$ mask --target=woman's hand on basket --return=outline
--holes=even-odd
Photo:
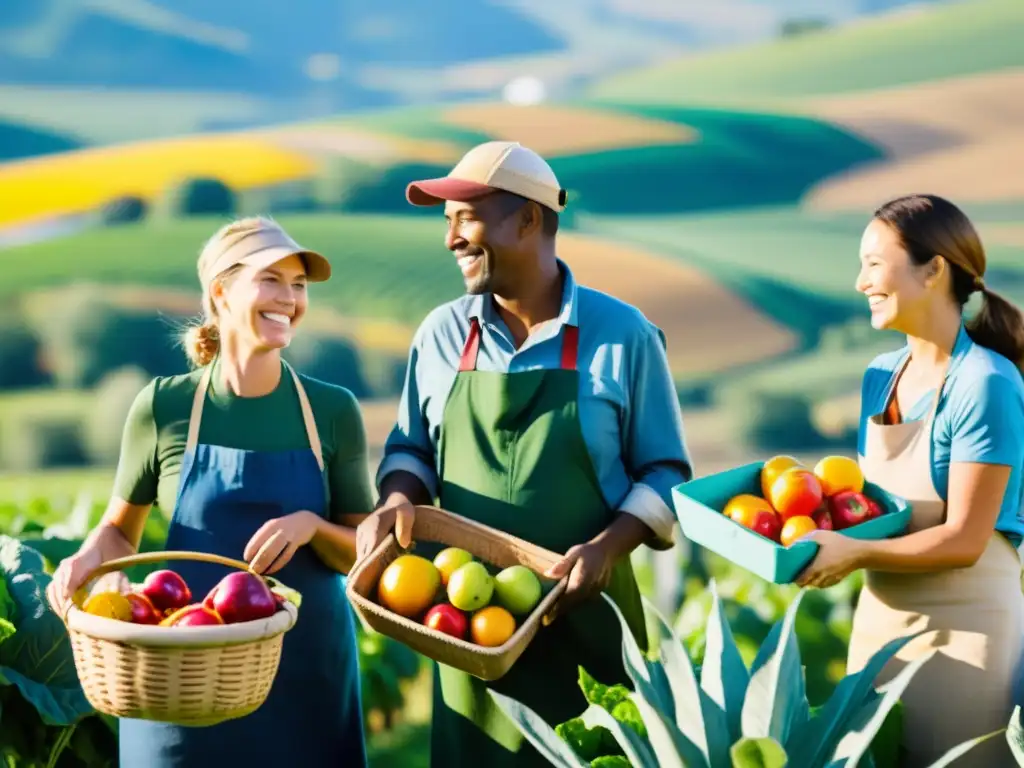
[[[839,583],[851,573],[861,567],[864,546],[862,541],[834,531],[816,530],[804,536],[799,540],[813,541],[818,544],[819,548],[813,560],[797,577],[796,582],[801,587],[829,588]]]
[[[300,548],[310,542],[318,529],[322,519],[311,511],[300,511],[281,518],[277,518],[266,522],[252,537],[245,548],[243,556],[254,572],[268,575],[278,571],[286,565]]]
[[[89,547],[81,550],[74,555],[61,561],[56,569],[46,590],[47,599],[52,609],[63,618],[70,607],[75,593],[84,583],[89,574],[103,564],[102,554],[97,547]]]
[[[357,527],[356,554],[357,563],[372,552],[393,530],[401,547],[407,548],[411,545],[413,525],[415,518],[415,506],[404,497],[390,498],[371,514],[366,517]]]

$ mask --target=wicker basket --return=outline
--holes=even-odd
[[[279,665],[284,633],[297,621],[297,608],[287,601],[280,610],[266,619],[218,626],[164,627],[131,623],[89,614],[72,604],[63,620],[67,625],[78,675],[87,699],[96,710],[117,717],[166,722],[186,726],[208,726],[250,714],[263,704],[269,693]],[[85,583],[105,574],[135,565],[172,560],[196,560],[250,570],[246,563],[206,553],[166,551],[134,555],[106,562],[87,577]]]
[[[376,600],[378,582],[385,568],[403,552],[392,533],[352,570],[347,581],[347,595],[363,624],[382,634],[397,640],[433,660],[461,670],[487,681],[497,680],[506,674],[542,627],[544,618],[565,590],[568,578],[561,579],[542,598],[529,616],[519,622],[515,633],[501,646],[486,647],[456,638],[399,615],[381,606]],[[464,549],[485,563],[501,568],[522,564],[539,575],[560,560],[562,556],[505,533],[434,507],[417,506],[412,535],[414,541],[425,541]]]

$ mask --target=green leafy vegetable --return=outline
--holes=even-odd
[[[68,725],[93,712],[81,688],[74,663],[69,637],[62,621],[50,608],[44,593],[51,577],[45,573],[42,556],[16,539],[0,535],[0,571],[17,611],[16,631],[0,645],[0,685],[14,685],[28,701],[34,705],[45,723],[52,725]]]

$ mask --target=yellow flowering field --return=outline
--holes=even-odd
[[[306,177],[316,169],[314,160],[303,153],[282,148],[267,140],[243,134],[227,134],[211,136],[194,136],[98,148],[92,148],[0,164],[0,226],[24,223],[53,216],[80,213],[94,209],[118,195],[135,195],[148,199],[158,195],[177,181],[192,177],[215,177],[235,189],[258,187]]]

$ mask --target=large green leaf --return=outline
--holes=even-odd
[[[861,670],[842,679],[828,700],[810,720],[795,730],[791,740],[787,742],[791,758],[795,765],[819,766],[835,751],[836,741],[845,734],[851,719],[873,695],[875,680],[886,664],[906,645],[920,634],[921,632],[891,640],[873,655]]]
[[[590,728],[603,727],[609,730],[623,750],[631,765],[635,768],[658,768],[658,763],[646,738],[642,737],[631,728],[619,722],[603,707],[597,704],[591,704],[581,717],[584,724]]]
[[[656,709],[640,693],[634,693],[632,696],[643,718],[648,734],[648,739],[655,756],[656,764],[660,768],[711,768],[700,749],[681,732],[674,723]]]
[[[17,631],[0,646],[0,673],[5,683],[17,686],[22,695],[36,707],[45,722],[52,725],[68,725],[93,711],[82,691],[75,667],[69,639],[63,622],[50,608],[45,596],[50,577],[44,570],[44,560],[40,554],[10,536],[0,536],[0,572],[5,580],[17,608]]]
[[[11,595],[5,578],[0,575],[0,620],[4,620],[13,624],[17,619],[16,610],[16,605]]]
[[[852,717],[832,756],[833,760],[843,761],[850,766],[859,766],[868,753],[871,742],[889,711],[899,699],[915,674],[936,653],[934,649],[910,662],[888,683],[878,690],[882,695],[863,705]]]
[[[1012,752],[1018,764],[1024,767],[1024,723],[1022,723],[1022,710],[1020,705],[1016,705],[1014,709],[1006,731],[1006,738]]]
[[[790,604],[782,620],[775,625],[759,652],[748,685],[741,716],[741,728],[743,736],[751,738],[770,737],[782,744],[787,744],[790,734],[806,722],[809,716],[809,711],[798,643],[794,629],[794,621],[804,592],[800,591]]]
[[[688,739],[698,746],[711,766],[727,765],[729,761],[729,749],[734,740],[730,736],[726,713],[700,686],[691,662],[680,640],[671,627],[655,606],[645,600],[645,609],[656,618],[655,625],[660,633],[659,644],[663,668],[670,686],[674,705],[674,719],[677,727]]]
[[[712,606],[705,629],[705,648],[701,673],[701,686],[708,695],[725,713],[731,742],[736,742],[741,736],[740,724],[743,702],[749,682],[749,673],[736,644],[719,595],[716,582],[712,580],[709,585],[712,598]]]
[[[771,738],[764,737],[760,738],[742,738],[731,748],[731,765],[735,768],[784,768],[788,765],[786,752],[778,742]]]
[[[569,745],[558,736],[554,729],[532,710],[516,700],[490,689],[489,694],[500,708],[512,721],[524,736],[551,764],[560,768],[588,768],[588,764],[578,757]]]

